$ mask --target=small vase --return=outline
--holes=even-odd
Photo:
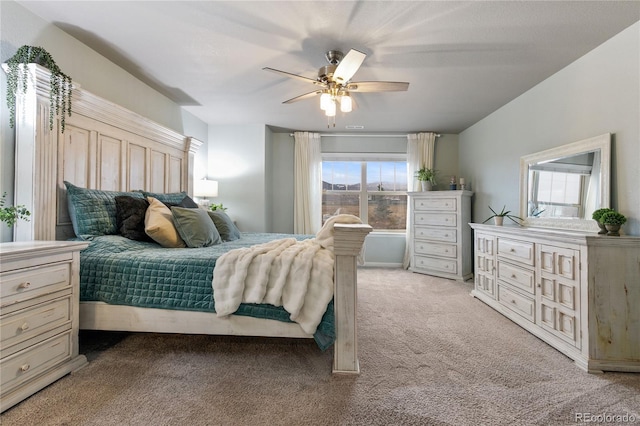
[[[504,217],[500,216],[495,216],[494,219],[494,224],[497,226],[502,226],[503,224]]]
[[[432,189],[432,183],[429,181],[420,181],[422,191],[431,191]]]
[[[607,230],[604,224],[598,221],[596,221],[600,229],[601,230],[597,233],[600,234],[607,234]]]
[[[605,224],[606,229],[608,232],[607,231],[607,236],[620,236],[619,232],[621,225],[615,224]]]

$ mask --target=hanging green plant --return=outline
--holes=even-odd
[[[27,64],[34,63],[42,66],[46,68],[51,72],[50,87],[50,105],[49,118],[50,130],[53,130],[54,118],[55,115],[60,115],[61,119],[61,131],[64,132],[65,128],[65,114],[71,115],[72,79],[61,71],[51,56],[44,48],[24,45],[17,50],[16,54],[7,61],[8,70],[7,85],[7,104],[9,111],[9,123],[11,128],[15,127],[16,101],[16,97],[19,85],[23,95],[27,91],[28,73]],[[26,65],[22,67],[22,74],[20,71],[20,65]]]

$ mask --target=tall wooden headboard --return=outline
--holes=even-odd
[[[17,94],[16,107],[15,205],[26,205],[32,214],[30,222],[18,221],[14,227],[14,240],[64,240],[74,236],[67,207],[65,180],[81,187],[104,190],[127,191],[141,189],[153,192],[172,192],[185,191],[192,196],[194,155],[203,142],[179,134],[135,113],[90,93],[74,84],[71,117],[67,117],[64,134],[60,130],[59,121],[49,130],[49,91],[50,73],[46,68],[36,65],[28,65],[30,75],[26,94]]]

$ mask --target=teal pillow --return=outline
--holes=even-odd
[[[170,208],[173,216],[175,226],[180,236],[188,247],[192,248],[205,247],[222,243],[221,237],[213,222],[205,210],[198,208],[187,208],[174,206]]]
[[[64,183],[67,189],[67,198],[70,217],[74,231],[77,237],[86,240],[96,236],[117,234],[117,213],[115,197],[120,196],[130,196],[136,198],[143,198],[142,192],[134,192],[105,191],[99,190],[82,188],[65,181]]]
[[[228,215],[222,211],[207,211],[208,215],[210,216],[214,223],[223,241],[232,241],[236,240],[240,238],[240,232]]]
[[[167,204],[175,205],[179,205],[187,196],[187,192],[163,193],[156,193],[141,191],[144,197],[151,197],[155,198],[161,202]]]

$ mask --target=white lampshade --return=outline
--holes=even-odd
[[[326,111],[326,110],[330,103],[333,103],[331,97],[332,96],[328,93],[323,93],[320,98],[320,106],[321,110]]]
[[[334,100],[331,100],[327,106],[325,110],[325,112],[326,116],[331,117],[335,116],[336,114],[336,105]]]
[[[199,197],[218,197],[218,182],[213,180],[202,179],[204,180],[199,180],[195,182],[194,192],[194,196]]]
[[[352,100],[351,98],[348,94],[346,95],[341,96],[340,101],[341,107],[341,111],[346,113],[352,111]]]

